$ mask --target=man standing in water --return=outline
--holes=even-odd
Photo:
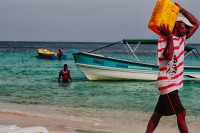
[[[146,133],[152,133],[158,125],[159,121],[162,116],[167,116],[171,115],[176,114],[177,118],[178,127],[181,133],[188,133],[188,129],[185,121],[186,111],[182,104],[178,94],[178,90],[182,87],[183,87],[183,82],[184,60],[184,54],[185,40],[192,36],[200,25],[200,22],[190,13],[179,5],[180,4],[175,3],[180,9],[180,13],[185,17],[178,17],[177,21],[174,28],[172,32],[171,33],[168,27],[168,26],[163,25],[160,29],[160,33],[164,35],[165,37],[158,40],[158,52],[159,72],[157,80],[158,88],[160,92],[160,96],[156,106],[153,114],[151,117],[146,130]]]
[[[72,79],[70,75],[70,70],[68,69],[68,65],[66,64],[64,64],[64,69],[59,72],[58,82],[60,82],[61,75],[62,77],[62,81],[63,83],[67,83],[68,81],[72,81]]]
[[[63,53],[61,49],[58,49],[58,53],[57,56],[58,54],[58,59],[62,59],[61,58],[63,55]]]

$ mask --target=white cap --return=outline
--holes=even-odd
[[[188,26],[192,27],[193,26],[189,21],[187,18],[183,17],[178,17],[176,21],[182,21],[183,22]]]

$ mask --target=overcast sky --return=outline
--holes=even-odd
[[[58,41],[95,42],[93,41],[102,42],[114,42],[119,41],[123,39],[137,39],[158,38],[158,36],[150,30],[148,28],[148,23],[157,0],[0,0],[0,41]],[[186,9],[191,12],[194,16],[200,20],[200,0],[176,0],[176,2],[183,6]],[[200,27],[195,35],[188,40],[188,42],[196,43],[200,43]]]

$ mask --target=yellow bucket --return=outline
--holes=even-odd
[[[161,34],[160,33],[158,29],[160,26],[164,24],[164,25],[168,25],[169,26],[169,30],[172,32],[177,18],[179,13],[179,7],[174,4],[171,0],[158,0],[156,4],[153,12],[149,22],[148,27],[150,29],[160,36],[164,36]]]

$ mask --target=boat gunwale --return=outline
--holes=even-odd
[[[110,59],[113,60],[125,62],[130,63],[134,63],[140,65],[144,65],[148,66],[157,67],[158,65],[143,63],[144,62],[139,62],[124,60],[111,57],[107,57],[103,55],[97,55],[99,54],[95,55],[97,54],[92,54],[85,52],[79,52],[80,55],[81,54],[86,54],[84,55],[94,56],[98,58]],[[72,53],[74,54],[78,54],[78,53]]]

